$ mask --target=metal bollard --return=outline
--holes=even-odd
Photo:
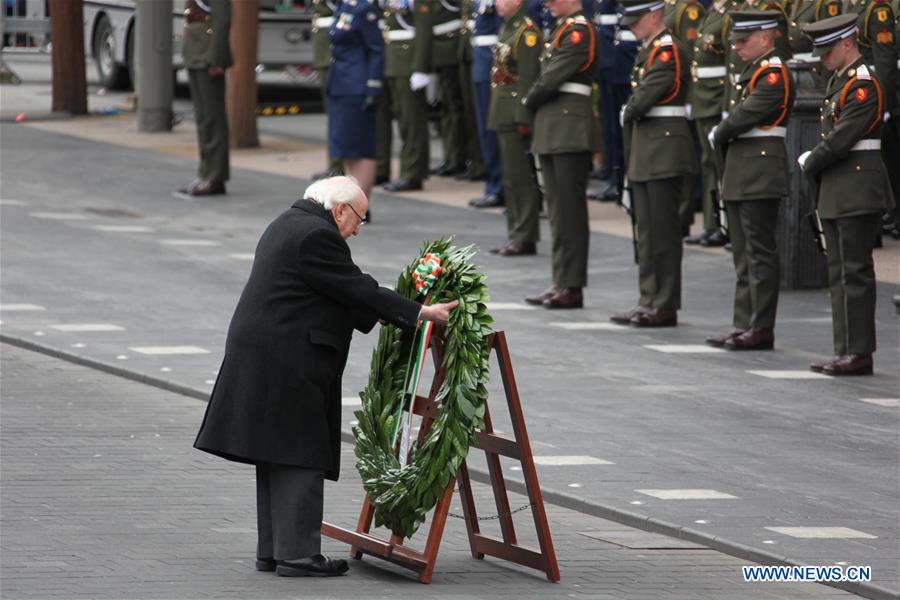
[[[172,105],[174,83],[172,57],[172,16],[173,4],[172,0],[136,0],[135,24],[137,36],[135,45],[136,59],[135,65],[136,91],[138,98],[138,131],[150,132],[171,131],[173,118]]]

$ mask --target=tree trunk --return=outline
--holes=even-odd
[[[235,148],[259,147],[256,118],[257,96],[256,66],[257,62],[259,0],[235,0],[232,4],[232,24],[230,34],[230,43],[235,65],[227,71],[227,107],[231,144]]]
[[[87,104],[82,0],[50,0],[52,54],[52,110],[68,112],[75,115],[87,114]]]

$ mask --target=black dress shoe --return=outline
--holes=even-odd
[[[308,576],[317,577],[325,577],[341,575],[348,571],[348,565],[346,560],[342,559],[331,559],[319,554],[312,557],[292,560],[286,560],[278,561],[275,571],[277,575],[289,577],[304,577]]]
[[[464,171],[454,176],[455,179],[463,181],[478,181],[486,179],[486,174],[483,168],[477,168],[470,164],[469,164]]]
[[[256,560],[255,567],[257,571],[266,572],[273,572],[276,570],[277,564],[276,560],[272,558],[257,558]]]
[[[469,205],[475,208],[491,208],[504,206],[504,201],[502,196],[494,194],[486,194],[485,196],[476,198],[469,201]]]
[[[592,170],[589,175],[589,179],[600,180],[607,180],[609,177],[609,172],[605,167],[601,167]]]
[[[713,234],[713,230],[705,230],[697,234],[687,236],[683,238],[683,242],[688,245],[702,245],[703,241]]]
[[[699,242],[701,246],[708,247],[719,247],[724,246],[729,243],[729,238],[720,229],[716,229],[705,238]]]
[[[462,172],[466,169],[466,164],[459,162],[443,161],[438,167],[431,171],[434,174],[440,176],[452,176]]]
[[[612,184],[607,181],[596,191],[591,192],[587,194],[587,198],[592,201],[609,202],[617,201],[619,196],[616,185]]]
[[[374,185],[382,185],[387,183],[390,181],[390,177],[385,175],[380,175],[375,177]]]
[[[389,192],[401,192],[423,190],[422,182],[418,180],[402,179],[402,178],[388,183],[384,185],[384,189]]]

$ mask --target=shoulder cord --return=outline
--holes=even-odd
[[[786,119],[789,109],[789,102],[790,96],[789,79],[790,75],[786,66],[782,63],[779,68],[784,84],[784,93],[782,105],[780,106],[781,112],[775,122],[769,125],[759,126],[760,129],[769,129],[779,125]],[[759,78],[771,66],[767,66],[758,68],[752,77],[747,90],[752,93]]]
[[[577,73],[582,73],[588,70],[594,61],[596,49],[595,31],[592,26],[587,26],[589,41],[589,53],[588,60],[580,66]],[[559,30],[554,40],[554,48],[560,48],[562,37],[565,32],[573,23],[565,23]]]
[[[883,101],[882,89],[879,83],[876,79],[869,79],[875,85],[878,102],[876,115],[873,123],[869,126],[865,132],[865,134],[869,134],[882,120]],[[847,82],[842,90],[839,100],[839,110],[843,111],[847,96],[853,84],[858,81],[858,77],[854,76]]]
[[[646,70],[651,67],[658,51],[663,48],[671,48],[674,56],[676,73],[674,83],[669,95],[660,101],[657,105],[666,105],[677,97],[681,88],[681,72],[680,59],[678,49],[673,43],[671,46],[659,44],[652,49],[648,57],[646,64]]]

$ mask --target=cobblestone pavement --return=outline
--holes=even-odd
[[[552,585],[538,573],[492,559],[477,561],[470,556],[462,522],[449,520],[432,585],[424,588],[407,572],[371,558],[352,563],[349,575],[336,579],[289,579],[252,570],[255,538],[253,469],[203,454],[190,447],[205,408],[202,402],[2,343],[3,398],[2,415],[2,522],[0,595],[4,598],[384,598],[408,597],[473,598],[541,598],[741,600],[772,598],[809,599],[848,597],[846,592],[815,584],[743,584],[739,560],[711,550],[629,528],[571,510],[547,507],[563,580]],[[341,481],[326,486],[326,519],[349,526],[358,516],[361,487],[347,444]],[[481,510],[490,505],[490,487],[474,484]],[[530,541],[527,517],[515,520],[523,544]],[[340,556],[347,547],[326,539],[325,551]],[[512,496],[516,507],[523,498]]]

